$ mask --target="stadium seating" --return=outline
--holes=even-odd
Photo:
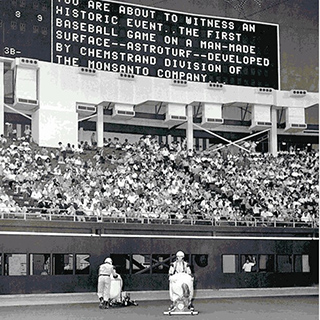
[[[22,139],[13,141],[9,139],[3,142],[0,151],[0,177],[1,181],[0,196],[0,218],[57,220],[138,223],[159,223],[164,224],[183,223],[196,225],[203,224],[247,226],[267,226],[292,225],[298,227],[319,225],[319,159],[316,151],[279,152],[277,156],[253,152],[249,154],[241,150],[237,153],[230,153],[226,150],[212,151],[208,150],[190,153],[185,148],[185,144],[174,142],[167,146],[160,144],[149,136],[144,136],[136,143],[131,144],[126,140],[122,145],[117,138],[117,144],[108,143],[102,148],[90,147],[89,143],[81,143],[76,147],[68,145],[55,148],[41,148],[35,144]]]

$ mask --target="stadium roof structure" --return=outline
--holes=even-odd
[[[139,7],[192,16],[221,18],[233,22],[242,21],[258,25],[271,26],[271,29],[260,29],[259,34],[263,34],[263,41],[267,41],[266,50],[276,52],[275,75],[272,81],[265,83],[260,87],[256,85],[260,81],[254,81],[253,88],[239,88],[245,82],[234,83],[218,81],[201,86],[193,81],[189,84],[184,80],[172,80],[171,84],[162,78],[149,85],[153,80],[142,79],[125,73],[109,77],[102,75],[96,83],[109,81],[108,90],[113,92],[105,97],[98,92],[97,98],[85,94],[86,88],[79,93],[79,97],[73,92],[77,99],[72,102],[78,114],[79,126],[86,131],[94,131],[104,125],[104,131],[126,133],[165,135],[178,136],[187,129],[187,119],[184,112],[175,114],[176,110],[190,104],[193,109],[193,119],[195,130],[200,129],[200,123],[204,128],[210,118],[211,124],[207,129],[213,129],[212,122],[216,121],[217,130],[230,142],[233,134],[237,139],[242,138],[253,130],[262,130],[271,124],[270,118],[264,122],[262,114],[268,114],[271,105],[277,108],[277,125],[281,134],[289,136],[293,133],[304,131],[304,136],[312,137],[312,143],[317,145],[319,119],[318,91],[319,83],[319,33],[318,29],[319,19],[318,1],[282,0],[185,0],[181,1],[165,0],[129,0],[123,1],[111,0],[109,1],[95,1],[97,7],[107,2]],[[29,100],[14,98],[10,91],[18,88],[17,79],[25,77],[38,77],[38,71],[34,71],[34,75],[26,75],[21,66],[25,63],[23,58],[12,59],[7,55],[2,58],[6,84],[11,84],[11,88],[4,88],[4,120],[8,122],[21,121],[21,117],[25,114],[25,124],[32,119],[31,113],[38,110],[39,105],[60,105],[72,103],[68,96],[72,91],[65,90],[65,100],[57,101],[50,93],[52,83],[66,72],[70,75],[70,81],[62,81],[66,87],[73,81],[81,85],[85,84],[94,87],[95,80],[80,80],[79,73],[96,76],[102,69],[79,68],[69,74],[70,69],[49,67],[38,58],[26,60],[36,69],[40,68],[42,80],[33,86],[38,88],[40,82],[41,103],[37,98]],[[294,119],[300,116],[300,122],[292,123],[295,127],[288,127],[288,117]],[[103,109],[103,121],[98,124],[97,108]],[[276,30],[270,37],[278,40],[268,43],[268,32],[275,26]],[[136,81],[137,86],[132,82],[131,88],[126,81],[119,82],[120,77]],[[202,133],[197,133],[195,137],[208,138],[206,127]],[[57,26],[60,12],[60,8],[55,10]],[[148,96],[141,92],[143,88],[152,93]],[[120,95],[127,90],[128,99]],[[51,32],[53,36],[58,28],[54,26]],[[83,51],[83,56],[89,53],[88,48]],[[69,15],[69,11],[64,11],[66,19]],[[57,92],[63,93],[61,84]],[[202,91],[197,98],[198,87]],[[98,55],[102,51],[96,50],[94,54]],[[159,84],[159,93],[154,89]],[[185,95],[185,99],[181,99],[180,93]],[[220,89],[224,90],[228,94],[223,94]],[[158,94],[166,90],[167,94]],[[213,115],[213,108],[218,116]],[[133,58],[127,54],[126,59]],[[71,2],[67,0],[66,7]],[[61,44],[67,47],[69,43]],[[57,53],[57,47],[52,50]],[[68,119],[74,124],[74,119]],[[186,55],[187,50],[181,52]]]

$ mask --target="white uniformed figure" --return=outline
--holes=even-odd
[[[193,292],[193,279],[191,270],[189,264],[184,260],[185,254],[181,251],[176,252],[176,260],[170,265],[169,272],[169,279],[170,283],[169,288],[170,297],[172,304],[168,310],[176,310],[177,302],[183,300],[185,301],[185,305],[191,310],[195,310],[192,304]]]
[[[104,309],[105,309],[109,308],[110,298],[110,297],[111,275],[115,278],[119,277],[114,268],[112,259],[108,257],[104,261],[104,263],[99,266],[98,288],[98,292],[97,293],[100,301],[99,308]]]
[[[191,275],[191,270],[188,263],[185,261],[184,260],[185,255],[184,254],[182,251],[178,251],[176,254],[176,261],[175,261],[170,265],[169,272],[169,276],[170,276],[176,273],[186,273],[190,275]]]

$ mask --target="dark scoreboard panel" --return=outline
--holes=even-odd
[[[19,56],[33,58],[45,61],[51,61],[51,0],[0,0],[0,31],[1,35],[0,48],[0,55],[6,57],[13,58]]]
[[[246,86],[279,88],[279,70],[278,25],[208,16],[202,16],[138,6],[114,1],[80,0],[0,0],[2,15],[0,25],[2,40],[0,44],[1,55],[7,57],[28,57],[60,64],[83,67],[105,71],[128,73],[161,78],[176,79],[199,82],[215,82]]]

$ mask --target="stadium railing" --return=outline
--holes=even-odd
[[[63,210],[59,213],[53,213],[48,210],[44,213],[38,208],[29,208],[27,212],[16,212],[0,211],[0,218],[3,220],[24,220],[28,221],[33,220],[56,221],[85,222],[110,223],[125,223],[146,224],[185,225],[198,225],[217,226],[248,227],[273,227],[275,228],[280,227],[303,228],[319,228],[319,220],[317,219],[306,222],[292,219],[288,220],[267,219],[254,217],[250,220],[242,220],[224,218],[218,219],[214,218],[210,219],[188,218],[179,219],[171,218],[165,219],[148,217],[118,216],[101,215],[103,216],[68,214]]]

